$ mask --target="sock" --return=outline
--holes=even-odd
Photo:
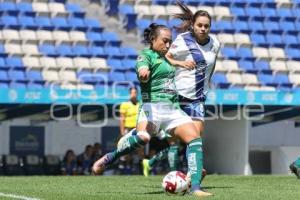
[[[168,155],[168,159],[170,170],[173,171],[177,170],[178,160],[179,160],[178,157],[178,149],[179,149],[178,145],[175,144],[175,145],[170,146],[169,148]]]
[[[188,155],[187,160],[188,158],[188,169],[191,176],[191,191],[199,190],[200,188],[201,177],[203,166],[203,160],[202,143],[202,139],[200,138],[199,138],[192,140],[187,146],[188,150],[187,151]]]
[[[156,154],[150,159],[149,158],[149,162],[148,162],[150,167],[152,168],[155,163],[162,160],[166,158],[169,150],[169,148],[166,148],[160,151]]]
[[[123,145],[119,148],[118,148],[113,152],[111,154],[112,157],[110,158],[112,159],[111,162],[113,162],[118,159],[118,158],[131,152],[145,145],[145,143],[138,135],[134,133],[135,134],[131,134],[133,135],[125,139]],[[135,132],[137,131],[135,130],[134,130]]]
[[[300,168],[300,156],[294,163],[297,168]]]

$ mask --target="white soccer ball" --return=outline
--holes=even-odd
[[[170,195],[184,195],[188,190],[188,183],[186,180],[186,175],[183,173],[179,171],[170,171],[163,179],[162,186],[165,192]]]

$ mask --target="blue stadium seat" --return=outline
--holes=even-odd
[[[121,61],[122,60],[116,59],[109,59],[108,58],[107,63],[111,68],[112,70],[117,71],[124,71],[127,69],[124,69],[123,65]]]
[[[247,16],[252,17],[262,16],[262,14],[259,8],[251,7],[245,7],[245,12]]]
[[[285,51],[285,53],[287,57],[288,58],[292,60],[300,60],[300,52],[299,48],[286,48]]]
[[[134,9],[132,5],[124,4],[120,5],[119,6],[119,14],[123,24],[123,27],[127,30],[131,30],[136,28],[136,22],[137,14],[136,14]]]
[[[71,57],[75,57],[76,56],[73,51],[72,48],[72,46],[65,44],[61,44],[63,45],[58,45],[56,48],[56,52],[61,56]]]
[[[290,83],[289,79],[287,74],[279,73],[278,73],[274,75],[274,81],[273,79],[274,83],[276,83],[282,85],[288,86]]]
[[[21,15],[23,15],[34,16],[35,14],[32,7],[32,4],[27,2],[21,2],[19,3],[16,4],[17,11],[18,9],[20,13],[21,11]]]
[[[121,45],[121,41],[118,36],[117,33],[113,32],[102,32],[102,38],[105,38],[106,42],[107,40],[106,45],[117,46],[119,47]]]
[[[227,20],[219,20],[215,22],[216,28],[222,32],[229,33],[234,33],[235,31],[233,27],[231,22]]]
[[[267,43],[265,37],[263,34],[251,34],[250,37],[252,44],[254,44],[254,46],[258,46],[265,47],[269,45]]]
[[[23,63],[21,58],[20,57],[16,57],[12,56],[13,57],[7,57],[5,60],[7,66],[11,68],[24,70],[25,68],[24,64]]]
[[[124,73],[115,71],[111,71],[109,74],[109,82],[112,83],[112,82],[119,83],[123,82],[124,83],[126,81]]]
[[[294,17],[299,18],[300,18],[300,8],[295,8],[291,9],[292,12]]]
[[[74,47],[73,45],[72,51],[73,49],[73,53],[75,56],[82,57],[91,57],[91,54],[88,49],[85,45],[75,45]]]
[[[244,71],[250,73],[256,73],[257,71],[258,70],[254,69],[254,66],[252,61],[244,60],[239,60],[238,62],[239,68],[240,68]]]
[[[156,19],[152,22],[154,23],[163,25],[168,26],[168,21],[165,19],[157,18],[159,19]]]
[[[243,7],[230,7],[230,10],[231,14],[232,14],[237,17],[242,17],[246,16],[246,15],[245,11]]]
[[[216,88],[228,88],[230,84],[227,80],[226,75],[223,73],[221,73],[217,72],[213,74],[212,79],[212,83],[216,86],[218,87]]]
[[[9,86],[10,88],[19,89],[26,89],[26,84],[25,83],[15,82],[11,82]]]
[[[120,47],[120,53],[126,56],[125,57],[125,58],[132,59],[137,59],[138,55],[137,51],[133,48],[131,47]]]
[[[48,17],[38,16],[39,17],[35,17],[35,21],[39,28],[39,29],[52,30],[54,29],[54,27],[51,22],[49,18]]]
[[[31,71],[26,71],[26,78],[31,82],[33,82],[44,83],[45,81],[42,76],[41,71],[37,70],[29,70]]]
[[[6,71],[2,70],[0,70],[0,82],[10,82],[10,78],[9,80],[8,75]]]
[[[152,22],[148,19],[137,19],[136,22],[138,30],[142,33],[143,33],[144,29],[146,29],[151,23]]]
[[[85,26],[87,26],[89,31],[102,32],[103,30],[103,28],[98,20],[91,18],[84,18],[84,22]]]
[[[25,73],[23,71],[19,70],[11,70],[9,71],[8,72],[8,76],[11,81],[23,82],[27,82],[27,80],[25,76]]]
[[[237,49],[237,56],[242,59],[245,60],[253,60],[255,59],[252,52],[252,49],[251,49],[247,47],[241,47]]]
[[[67,18],[61,17],[55,17],[51,19],[52,24],[54,25],[55,29],[68,31],[72,29],[72,28],[68,23],[66,19]]]
[[[137,77],[137,74],[134,72],[126,72],[125,75],[125,79],[132,82],[136,83],[140,82],[139,81]]]
[[[265,30],[269,31],[267,32],[278,33],[283,31],[281,29],[280,31],[279,24],[277,22],[273,21],[264,21],[263,23]]]
[[[83,18],[85,16],[85,12],[83,12],[78,4],[68,3],[64,5],[66,6],[65,7],[68,12],[72,14],[72,16],[77,17]]]
[[[152,0],[152,4],[163,5],[168,5],[169,4],[169,0]]]
[[[284,21],[280,21],[279,24],[279,28],[285,32],[285,33],[298,34],[298,29],[297,31],[293,22]]]
[[[5,60],[4,58],[0,57],[0,70],[8,70],[9,68],[10,67],[6,65]]]
[[[286,20],[287,19],[292,19],[294,18],[292,13],[291,10],[292,9],[286,8],[277,8],[276,11],[277,11],[277,15],[282,19]]]
[[[99,57],[107,59],[109,56],[108,54],[104,52],[103,47],[95,46],[90,46],[92,47],[88,47],[88,51],[89,51],[92,57]]]
[[[132,71],[135,71],[136,61],[137,60],[129,59],[124,59],[123,61],[122,59],[122,64],[124,68],[124,69]]]
[[[18,15],[18,20],[19,24],[22,28],[23,29],[30,29],[37,30],[38,26],[35,22],[33,17],[29,16],[25,16],[21,15],[19,17]]]
[[[284,45],[282,41],[282,38],[280,34],[267,34],[266,37],[266,42],[270,44],[271,46],[282,47],[280,48],[284,47]]]
[[[92,41],[92,44],[98,46],[104,46],[106,42],[102,37],[102,35],[97,32],[86,32],[86,38],[91,41]]]
[[[18,13],[18,10],[15,4],[16,3],[10,2],[1,2],[0,5],[0,13],[2,13],[10,15],[15,15],[15,17]]]
[[[291,35],[287,34],[283,36],[282,39],[282,40],[286,47],[293,47],[297,48],[299,44],[299,42],[296,36],[295,35]]]
[[[117,15],[119,11],[118,7],[119,3],[119,0],[108,0],[110,1],[106,1],[105,6],[105,11],[107,15],[113,16]]]
[[[58,56],[58,52],[56,51],[56,47],[54,45],[48,44],[43,44],[39,46],[39,51],[45,55],[49,56],[54,57]]]
[[[271,8],[265,7],[267,8],[261,7],[263,8],[260,8],[262,14],[263,12],[264,17],[265,17],[269,18],[272,19],[276,20],[275,19],[279,20],[280,17],[277,15],[276,10],[275,8]]]
[[[117,47],[107,46],[109,47],[104,47],[103,49],[105,53],[109,56],[109,58],[121,59],[125,58],[125,55],[121,53],[119,48]]]
[[[274,79],[272,75],[270,74],[265,74],[261,73],[257,75],[259,81],[262,85],[275,86],[273,85],[274,83]]]
[[[252,32],[253,33],[257,33],[266,34],[267,31],[264,29],[262,22],[256,21],[249,21],[248,23],[249,29],[251,26]]]
[[[80,18],[71,17],[67,19],[67,21],[69,25],[73,30],[86,31],[88,30],[88,28],[84,23],[84,22],[82,18]]]
[[[1,19],[1,26],[5,28],[19,29],[20,27],[19,23],[18,22],[16,17],[12,16],[2,16]]]
[[[77,79],[84,83],[95,84],[96,84],[96,82],[95,78],[94,73],[92,73],[89,71],[79,71],[81,72],[77,72]]]
[[[268,73],[273,71],[270,70],[270,66],[268,61],[262,60],[258,60],[254,62],[254,68],[258,70],[259,71],[263,72],[264,73]]]
[[[239,20],[235,21],[232,25],[232,26],[235,31],[236,32],[240,33],[244,33],[248,34],[252,32],[251,31],[249,27],[248,28],[248,23],[244,21],[240,21]]]
[[[169,20],[168,23],[168,27],[170,28],[174,28],[174,26],[178,26],[183,22],[181,20],[176,18],[173,18]]]
[[[184,3],[191,6],[196,6],[200,5],[200,1],[198,0],[183,0]]]
[[[222,48],[221,49],[221,54],[227,59],[231,59],[238,60],[239,58],[237,54],[237,52],[235,48],[231,47],[224,47]]]
[[[0,44],[0,56],[7,56],[7,54],[3,44],[1,42]]]
[[[108,72],[100,71],[93,73],[94,77],[94,81],[99,84],[102,84],[103,87],[103,83],[105,85],[107,85],[105,84],[109,82]],[[95,87],[97,88],[97,83]]]

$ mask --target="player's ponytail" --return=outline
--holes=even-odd
[[[156,38],[158,36],[160,28],[161,29],[169,29],[166,26],[157,24],[155,23],[151,23],[148,28],[147,27],[144,31],[144,42],[151,44],[152,44],[152,40]]]
[[[192,27],[198,17],[203,16],[208,18],[211,24],[211,17],[207,11],[203,10],[198,10],[194,15],[193,13],[187,6],[180,1],[177,1],[177,4],[180,8],[182,12],[183,13],[178,13],[173,15],[174,17],[184,21],[178,26],[173,27],[179,32],[184,32],[189,31],[193,32],[193,31]]]
[[[177,13],[173,15],[174,17],[179,19],[183,21],[179,26],[174,26],[175,29],[179,32],[183,32],[190,31],[193,21],[193,12],[184,4],[180,1],[177,1],[177,6],[179,6],[182,12],[183,13]]]

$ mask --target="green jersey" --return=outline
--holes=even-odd
[[[144,82],[140,81],[142,100],[144,102],[171,102],[173,103],[178,102],[176,89],[175,88],[174,78],[175,74],[175,69],[164,57],[160,55],[156,52],[150,49],[144,49],[139,55],[137,62],[136,68],[137,74],[141,68],[145,68],[149,69],[150,73],[150,77],[148,81],[143,83]]]

